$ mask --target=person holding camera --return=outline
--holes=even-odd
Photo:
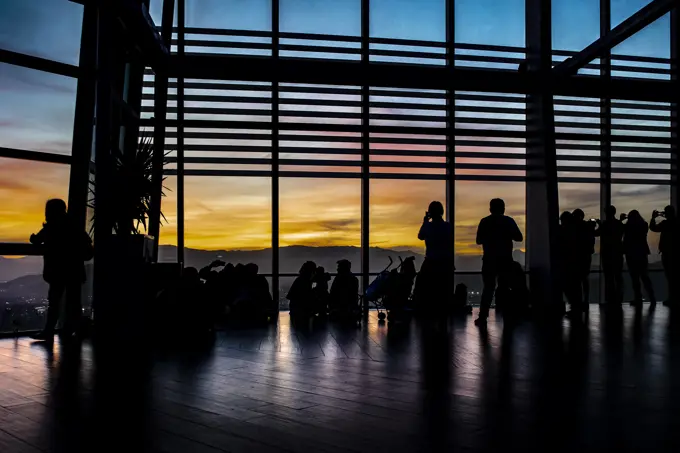
[[[582,308],[585,310],[589,304],[590,292],[590,284],[589,279],[592,263],[592,256],[595,251],[596,231],[599,224],[599,220],[593,219],[585,221],[585,212],[581,209],[575,209],[572,214],[575,237],[575,259],[576,271],[583,304]]]
[[[605,285],[605,301],[610,304],[620,305],[623,300],[623,242],[624,228],[622,220],[616,218],[617,208],[613,206],[608,206],[605,210],[605,218],[598,229],[594,233],[600,237],[600,249]],[[621,215],[625,220],[625,214]]]
[[[426,306],[432,307],[437,306],[442,307],[448,304],[453,292],[452,284],[454,267],[454,250],[453,229],[450,223],[444,220],[444,209],[442,203],[438,201],[432,201],[429,206],[418,234],[418,239],[425,242],[426,251],[425,258],[416,281],[414,293],[415,298],[418,302],[418,309],[422,309]]]
[[[662,262],[668,286],[669,298],[663,305],[674,304],[678,302],[677,283],[674,278],[677,278],[678,262],[678,239],[677,241],[678,228],[675,208],[669,205],[665,207],[663,212],[657,211],[653,211],[652,218],[650,222],[650,230],[657,233],[660,233],[659,250],[662,256]],[[659,217],[664,218],[660,222],[656,221]]]
[[[637,210],[632,210],[627,217],[622,217],[625,222],[624,227],[624,238],[623,243],[625,256],[632,282],[634,294],[634,299],[631,304],[637,306],[641,306],[642,302],[642,298],[641,281],[645,289],[652,304],[656,304],[655,294],[648,270],[648,257],[650,254],[650,250],[647,239],[649,226]]]

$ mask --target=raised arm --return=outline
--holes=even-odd
[[[43,228],[36,234],[31,234],[30,238],[30,242],[35,245],[40,245],[44,243],[45,239],[45,228]]]
[[[420,228],[418,235],[418,239],[422,241],[423,240],[425,240],[427,235],[427,231],[429,227],[429,222],[425,221],[424,221]]]
[[[660,233],[662,229],[662,225],[664,221],[657,223],[656,219],[657,218],[653,216],[649,224],[649,229],[654,232],[659,233]]]

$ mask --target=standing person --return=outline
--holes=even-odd
[[[608,206],[605,210],[605,219],[596,231],[596,235],[600,237],[600,246],[603,272],[605,283],[605,302],[612,304],[621,304],[623,300],[623,243],[624,227],[622,221],[616,218],[617,209],[613,206]]]
[[[63,331],[67,336],[77,331],[82,313],[79,294],[85,279],[85,271],[84,262],[92,258],[93,252],[91,239],[85,232],[81,231],[72,224],[68,215],[66,203],[60,199],[51,199],[46,202],[45,213],[45,221],[41,230],[37,233],[30,236],[30,243],[44,247],[43,259],[44,261],[43,278],[49,284],[47,317],[44,329],[39,333],[33,336],[34,339],[53,341],[56,325],[60,315],[62,301],[65,297],[65,304],[63,324]]]
[[[663,213],[654,210],[650,224],[651,231],[660,233],[659,250],[662,256],[662,262],[668,286],[669,299],[664,301],[664,305],[674,304],[678,302],[677,282],[678,274],[678,254],[680,246],[677,239],[678,227],[675,208],[669,205],[665,207]],[[664,217],[664,220],[657,222],[657,217]]]
[[[566,314],[569,316],[581,312],[582,293],[580,283],[578,272],[576,245],[576,231],[574,219],[571,212],[565,211],[560,216],[559,241],[559,258],[561,282],[562,291],[568,302],[571,306],[571,311]]]
[[[597,223],[594,221],[586,221],[584,211],[580,209],[575,209],[572,214],[574,223],[575,242],[575,262],[579,288],[583,303],[583,309],[585,310],[589,303],[590,295],[590,284],[589,279],[592,263],[592,256],[595,251],[596,231]]]
[[[311,261],[307,261],[302,265],[298,276],[294,281],[286,297],[290,301],[289,310],[291,316],[309,317],[313,315],[314,295],[312,290],[313,286],[313,280],[317,267],[315,263]]]
[[[423,309],[424,305],[431,306],[444,306],[448,304],[448,298],[452,296],[452,283],[454,267],[453,238],[453,229],[450,223],[444,220],[444,209],[442,203],[433,200],[429,206],[418,234],[418,239],[424,241],[426,247],[425,258],[416,282],[414,293],[419,309]]]
[[[351,272],[351,261],[344,259],[337,261],[337,275],[333,281],[330,291],[329,308],[331,316],[340,319],[350,319],[353,314],[357,311],[358,307],[359,283],[358,278]]]
[[[633,210],[628,215],[628,219],[624,226],[624,237],[623,242],[626,261],[632,281],[634,295],[634,299],[631,305],[641,306],[642,302],[642,297],[641,282],[645,289],[652,304],[656,304],[656,300],[652,283],[648,271],[648,257],[650,253],[650,249],[647,241],[647,237],[649,229],[648,223],[643,219],[637,210]]]
[[[505,215],[505,202],[501,199],[491,199],[490,204],[490,215],[480,221],[477,232],[476,243],[483,246],[483,263],[482,267],[483,289],[479,318],[475,321],[475,325],[485,325],[498,280],[505,279],[513,264],[513,242],[523,242],[523,236],[514,219]]]

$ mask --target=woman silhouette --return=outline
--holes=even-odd
[[[634,293],[633,305],[642,305],[642,297],[641,282],[645,289],[652,304],[656,303],[654,289],[648,271],[648,257],[650,253],[650,249],[647,240],[649,225],[641,216],[637,210],[633,210],[629,214],[626,222],[624,226],[624,233],[623,244],[626,261],[631,279]]]

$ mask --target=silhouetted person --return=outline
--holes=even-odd
[[[452,285],[454,266],[454,251],[453,229],[450,223],[444,220],[444,207],[439,201],[433,201],[429,206],[418,234],[418,239],[424,241],[426,247],[425,258],[416,281],[415,295],[418,302],[418,308],[423,309],[423,305],[432,306],[446,306],[451,301],[447,300],[452,296]]]
[[[579,290],[581,291],[583,304],[585,309],[589,303],[590,293],[590,284],[589,279],[592,263],[592,256],[595,251],[596,231],[597,223],[594,221],[586,221],[584,211],[580,209],[575,209],[572,214],[574,223],[575,245],[575,262],[577,275],[579,282]]]
[[[627,266],[631,277],[634,295],[633,305],[642,305],[642,298],[641,281],[649,297],[651,303],[655,304],[656,300],[652,283],[648,271],[648,257],[650,254],[650,250],[647,239],[649,228],[648,224],[641,216],[637,210],[632,210],[628,216],[627,221],[624,225],[624,236],[623,243]]]
[[[313,280],[313,289],[315,304],[314,312],[325,317],[328,313],[329,285],[331,278],[330,274],[325,271],[324,267],[320,266],[316,268]]]
[[[329,303],[329,310],[331,315],[341,318],[348,318],[356,311],[357,307],[359,291],[359,280],[351,271],[351,262],[345,259],[337,261],[337,274],[331,285]]]
[[[478,325],[486,323],[491,303],[493,299],[498,279],[506,279],[513,263],[513,242],[523,242],[523,236],[514,219],[505,215],[505,202],[499,198],[490,200],[490,215],[480,221],[477,232],[476,243],[483,246],[483,262],[482,266],[483,290],[479,317],[474,323]]]
[[[286,297],[290,302],[290,316],[311,316],[313,313],[314,297],[313,290],[313,280],[316,269],[316,264],[311,261],[307,261],[302,266]]]
[[[582,293],[578,268],[577,237],[574,218],[571,212],[565,211],[560,216],[559,241],[559,259],[561,283],[562,291],[571,307],[571,312],[566,313],[569,316],[582,312]]]
[[[41,230],[36,234],[31,234],[30,243],[44,246],[43,255],[44,263],[43,278],[49,285],[47,318],[44,330],[32,338],[53,341],[55,327],[60,316],[62,301],[65,300],[63,326],[64,333],[68,335],[77,332],[82,316],[82,309],[80,303],[80,294],[81,286],[86,277],[84,262],[92,258],[93,252],[91,239],[83,230],[75,227],[67,213],[66,203],[60,199],[52,199],[47,201],[45,209],[45,222]]]
[[[678,226],[675,208],[669,205],[665,207],[663,213],[654,210],[650,224],[651,231],[660,233],[659,250],[662,256],[662,262],[668,286],[669,299],[663,304],[676,304],[678,301],[678,289],[677,285],[678,273],[678,256],[680,245],[677,238],[678,233]],[[657,222],[657,217],[664,217],[664,220]]]
[[[601,260],[604,277],[605,291],[605,302],[615,304],[621,304],[623,300],[623,261],[624,257],[623,244],[624,227],[622,221],[616,218],[617,209],[613,206],[608,206],[605,210],[605,218],[596,231],[596,235],[600,237],[600,246]]]

